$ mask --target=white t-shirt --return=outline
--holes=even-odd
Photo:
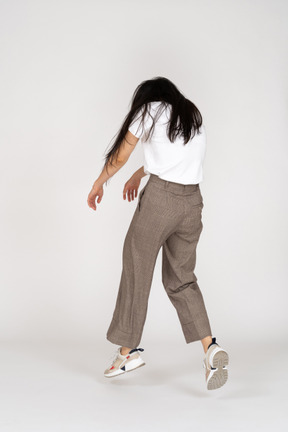
[[[196,184],[203,181],[203,165],[206,148],[206,132],[203,123],[200,129],[200,134],[195,133],[195,136],[188,143],[184,145],[183,137],[177,137],[175,141],[171,143],[167,135],[168,127],[168,122],[170,118],[171,108],[170,104],[166,109],[162,107],[161,114],[156,122],[152,136],[148,141],[144,142],[144,138],[152,125],[152,119],[147,111],[145,118],[144,127],[140,126],[143,107],[127,129],[142,142],[144,153],[144,172],[148,174],[152,173],[165,180],[183,184]],[[150,103],[151,108],[150,113],[153,118],[159,105],[160,101]]]

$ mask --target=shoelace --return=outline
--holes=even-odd
[[[110,366],[112,366],[114,362],[117,358],[119,354],[119,352],[117,348],[110,357],[109,360]]]

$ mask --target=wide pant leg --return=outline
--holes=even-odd
[[[167,294],[177,312],[185,339],[187,343],[203,339],[203,338],[212,334],[209,320],[205,306],[203,297],[197,282],[197,278],[194,271],[196,262],[196,249],[203,227],[201,215],[203,204],[193,205],[193,201],[185,201],[187,213],[175,230],[166,240],[162,249],[162,281]]]
[[[125,346],[133,348],[138,346],[140,342],[147,313],[148,301],[157,257],[160,249],[163,243],[170,232],[170,226],[168,222],[164,223],[166,210],[165,205],[165,196],[162,191],[153,189],[153,185],[149,181],[140,192],[138,196],[138,202],[134,214],[124,241],[122,260],[122,270],[121,279],[112,320],[108,329],[106,337],[109,341],[118,345]]]

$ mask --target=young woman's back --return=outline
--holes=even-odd
[[[206,132],[204,124],[201,125],[200,132],[190,139],[188,143],[184,145],[182,137],[176,137],[175,141],[171,142],[168,137],[167,132],[171,115],[171,105],[161,108],[158,116],[156,115],[162,102],[151,102],[149,109],[144,118],[144,122],[141,125],[142,113],[143,109],[140,114],[131,124],[128,129],[134,136],[141,139],[144,152],[144,172],[147,174],[154,174],[165,180],[176,182],[183,184],[196,184],[203,181],[203,165],[206,149]],[[151,127],[156,117],[155,125],[152,136],[146,141]]]

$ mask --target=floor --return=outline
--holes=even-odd
[[[146,360],[146,365],[132,372],[113,378],[104,378],[103,373],[117,346],[105,340],[98,348],[97,343],[39,342],[1,342],[0,347],[1,351],[0,386],[0,432],[61,432],[123,431],[129,429],[135,431],[211,431],[279,432],[288,430],[286,365],[288,360],[288,348],[278,341],[270,342],[235,341],[226,339],[225,348],[230,354],[229,375],[227,383],[218,390],[206,390],[202,364],[203,350],[200,342],[186,344],[181,340],[174,342],[168,340],[146,342],[142,356]]]

